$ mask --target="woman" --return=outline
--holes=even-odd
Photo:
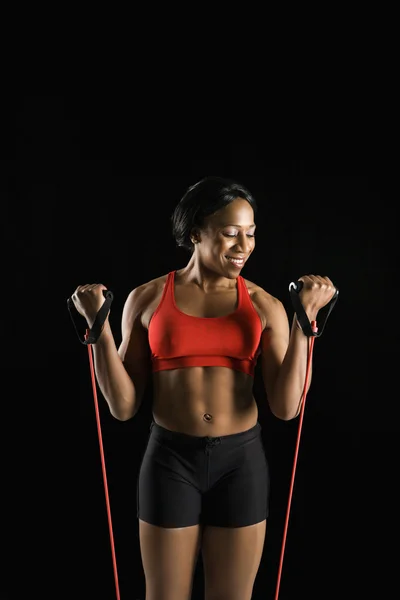
[[[146,600],[189,600],[198,554],[201,547],[204,567],[206,600],[250,600],[264,545],[269,496],[269,472],[262,441],[256,401],[252,392],[256,362],[260,359],[262,376],[271,412],[280,419],[289,420],[298,416],[305,381],[308,341],[294,317],[291,329],[282,303],[256,284],[243,278],[240,273],[255,247],[256,203],[249,190],[236,182],[217,177],[206,177],[188,189],[172,214],[172,227],[176,243],[191,253],[186,266],[140,285],[130,292],[123,308],[121,346],[116,348],[108,317],[97,343],[93,346],[97,381],[112,414],[118,420],[129,420],[139,409],[150,373],[154,382],[153,419],[151,431],[140,469],[137,491],[140,545],[146,584]],[[304,282],[299,297],[310,321],[316,319],[319,310],[332,299],[335,289],[329,277],[309,275],[298,278]],[[104,300],[102,284],[89,284],[77,287],[72,298],[77,309],[91,327]]]

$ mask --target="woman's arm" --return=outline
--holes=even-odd
[[[267,324],[262,334],[262,374],[270,408],[274,415],[283,420],[289,420],[298,416],[304,391],[308,392],[312,377],[312,364],[310,367],[307,390],[304,390],[309,354],[309,339],[303,332],[297,322],[296,315],[293,319],[291,330],[289,332],[289,324],[287,315],[283,305],[280,301],[265,294],[264,299],[261,300]],[[310,322],[316,320],[319,309],[326,305],[332,298],[335,292],[333,284],[327,277],[323,277],[310,275],[300,278],[304,284],[303,289],[300,293],[300,299]]]
[[[150,354],[147,331],[141,323],[141,316],[144,306],[144,285],[131,291],[124,305],[122,319],[122,341],[118,351],[115,343],[108,317],[105,322],[101,335],[93,346],[96,377],[102,394],[107,402],[111,413],[116,419],[123,421],[130,419],[137,413],[140,407],[150,371]]]
[[[290,332],[287,314],[282,304],[277,300],[269,317],[272,324],[263,331],[262,338],[262,349],[261,366],[264,385],[271,410],[276,417],[285,420],[289,420],[298,416],[301,406],[301,399],[303,394],[306,375],[309,341],[297,324],[296,316],[294,318]],[[312,376],[312,368],[310,368],[307,391],[310,385]]]

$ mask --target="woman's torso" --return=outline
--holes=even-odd
[[[249,429],[257,423],[258,409],[253,393],[253,376],[235,370],[223,367],[189,367],[153,372],[153,388],[154,392],[152,410],[155,422],[167,429],[197,436],[219,436],[232,434]],[[174,293],[176,306],[181,312],[194,317],[209,318],[222,317],[234,312],[237,306],[238,294],[236,287],[231,290],[223,290],[205,294],[194,284],[180,284],[180,271],[176,271]],[[149,300],[142,314],[142,324],[148,330],[151,319],[160,302],[167,278],[167,274],[150,282],[151,292],[148,296]],[[260,317],[262,329],[265,325],[265,318],[253,300],[256,292],[259,288],[248,280],[244,280],[254,307]]]

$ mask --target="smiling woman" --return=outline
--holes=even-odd
[[[122,318],[122,342],[117,351],[108,318],[94,348],[97,381],[112,415],[118,420],[127,420],[135,416],[141,404],[149,377],[153,379],[152,423],[137,482],[137,511],[142,559],[146,583],[146,600],[189,600],[198,553],[202,549],[206,600],[250,600],[264,546],[269,500],[269,469],[262,441],[257,406],[253,393],[254,371],[259,357],[267,399],[273,413],[280,419],[291,420],[299,414],[307,365],[308,340],[294,318],[291,329],[282,303],[256,284],[242,277],[241,270],[255,249],[256,203],[250,192],[240,183],[218,177],[207,177],[187,189],[171,215],[172,231],[177,245],[188,250],[190,256],[185,268],[170,271],[133,289],[125,302]],[[301,302],[310,321],[315,320],[319,309],[328,304],[336,290],[328,277],[302,276]],[[72,298],[78,311],[85,317],[91,329],[104,300],[102,284],[78,286]]]

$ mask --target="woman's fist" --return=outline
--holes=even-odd
[[[299,277],[299,281],[303,281],[303,286],[299,293],[299,297],[306,312],[316,313],[331,301],[336,291],[335,287],[331,280],[327,276],[309,275]]]
[[[77,287],[71,298],[77,310],[86,320],[90,329],[91,329],[98,313],[105,300],[103,293],[103,290],[108,290],[103,284],[85,284]]]

